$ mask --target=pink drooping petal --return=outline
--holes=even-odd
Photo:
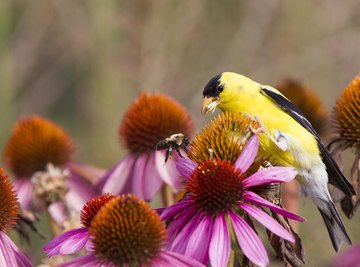
[[[227,266],[229,261],[230,253],[230,236],[227,224],[224,215],[221,213],[219,213],[216,218],[214,223],[212,235],[209,248],[209,253],[210,263],[212,267],[218,267]]]
[[[74,211],[80,212],[80,211],[85,204],[92,198],[98,195],[99,193],[95,190],[94,186],[90,184],[90,183],[79,176],[73,173],[68,181],[69,191],[66,195],[66,202],[69,208],[70,209]]]
[[[48,210],[48,211],[51,216],[55,221],[58,225],[62,225],[62,224],[69,216],[68,210],[67,209],[63,201],[58,201],[49,205]]]
[[[149,158],[147,154],[141,154],[136,160],[134,165],[134,169],[131,176],[131,182],[132,184],[130,193],[132,193],[146,200],[151,200],[155,196],[156,192],[160,189],[163,182],[160,177],[155,166],[154,155]]]
[[[209,246],[212,235],[213,228],[213,224],[212,217],[208,215],[203,215],[198,224],[194,230],[190,238],[184,254],[185,255],[197,260],[206,265],[209,261]]]
[[[176,192],[182,188],[182,184],[180,178],[180,176],[176,168],[176,161],[178,157],[177,154],[173,153],[173,158],[169,158],[169,159],[165,165],[165,151],[156,151],[155,153],[155,157],[156,167],[160,176],[165,183],[171,186],[174,190]]]
[[[19,202],[21,207],[25,209],[30,209],[32,203],[33,195],[33,189],[32,184],[29,178],[17,178],[13,183],[15,189],[18,197]]]
[[[260,170],[252,175],[243,180],[243,186],[245,189],[248,188],[272,183],[281,182],[288,182],[294,179],[297,174],[297,170],[291,167],[269,167]]]
[[[82,266],[101,267],[105,267],[110,265],[105,264],[97,258],[94,254],[90,253],[76,258],[70,261],[57,265],[57,267],[77,267]]]
[[[146,154],[140,154],[135,161],[130,179],[131,179],[131,191],[128,193],[132,193],[142,198],[144,198],[145,183],[144,181],[146,178],[146,167],[148,159],[148,155]]]
[[[187,198],[184,198],[184,199],[166,208],[165,209],[160,216],[162,220],[166,220],[171,218],[185,210],[189,205],[190,202],[191,204],[191,200]]]
[[[275,220],[265,212],[262,210],[256,207],[246,203],[239,203],[239,205],[243,210],[249,214],[261,224],[275,234],[282,238],[291,242],[294,242],[295,240],[292,234],[290,233],[282,226]]]
[[[88,241],[89,237],[88,229],[78,228],[63,233],[52,240],[44,246],[44,251],[48,256],[63,255],[72,254],[78,251],[84,247]]]
[[[229,213],[233,228],[238,242],[241,249],[244,254],[250,261],[259,266],[267,266],[269,263],[268,255],[263,244],[253,229],[249,226],[247,222],[237,214],[236,214],[229,210]]]
[[[24,254],[13,242],[4,232],[0,231],[0,266],[22,267],[31,267],[32,265],[28,258],[24,255]]]
[[[163,181],[159,175],[158,171],[156,167],[155,156],[155,154],[151,154],[147,162],[147,164],[145,169],[144,180],[143,182],[144,186],[143,191],[143,199],[147,200],[151,200],[156,194],[160,189],[163,184]]]
[[[296,214],[286,210],[266,200],[253,192],[249,191],[245,191],[243,196],[243,200],[249,202],[253,203],[269,208],[275,212],[287,218],[298,221],[303,222],[306,220],[302,217]]]
[[[258,135],[254,134],[246,144],[241,154],[238,158],[235,163],[236,167],[243,173],[250,167],[254,160],[257,154],[259,144],[259,140]]]
[[[198,214],[192,218],[178,234],[171,244],[170,251],[176,252],[182,254],[184,254],[188,243],[192,235],[194,230],[200,219],[200,214]],[[180,217],[179,220],[181,220]]]
[[[151,266],[154,267],[158,267],[156,266],[163,267],[167,266],[188,267],[204,267],[206,266],[194,259],[193,259],[180,254],[168,251],[163,251],[159,253],[158,257],[151,262]]]
[[[104,182],[105,180],[104,185],[101,189],[102,193],[108,193],[119,194],[123,193],[124,189],[125,186],[130,176],[133,169],[133,165],[135,160],[134,156],[130,154],[115,165],[104,177],[99,180]]]
[[[186,179],[187,180],[188,180],[194,171],[197,166],[197,164],[193,161],[188,158],[179,158],[176,163],[176,167],[180,175]]]
[[[74,174],[80,177],[93,185],[95,185],[99,183],[101,178],[105,175],[107,171],[104,169],[98,168],[98,167],[83,163],[78,163],[70,161],[66,163],[66,168],[68,168],[72,174]]]

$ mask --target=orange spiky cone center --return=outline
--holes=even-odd
[[[187,183],[187,189],[195,202],[201,210],[209,214],[215,215],[219,212],[232,208],[241,199],[242,193],[242,183],[243,177],[238,169],[233,165],[227,161],[215,159],[205,161],[197,167]]]
[[[287,97],[295,106],[299,108],[312,125],[319,135],[324,135],[328,129],[329,116],[324,105],[313,89],[307,86],[301,82],[297,80],[288,78],[282,81],[276,88]]]
[[[117,266],[122,266],[126,264],[129,266],[150,266],[151,259],[155,258],[166,240],[166,231],[165,226],[155,211],[153,211],[147,203],[133,195],[125,195],[121,196],[116,196],[104,205],[93,220],[89,229],[96,255],[106,262],[111,263]]]
[[[347,86],[337,101],[333,111],[332,125],[340,136],[340,138],[347,142],[349,145],[355,147],[358,151],[360,148],[360,74],[349,84]]]
[[[193,139],[189,148],[188,157],[194,161],[200,163],[210,158],[209,149],[213,151],[213,157],[217,159],[222,159],[234,163],[239,156],[246,142],[244,139],[245,135],[249,133],[251,127],[254,129],[258,128],[258,124],[246,115],[239,113],[232,113],[226,112],[215,117],[210,124],[204,127],[200,133]]]
[[[81,223],[84,228],[89,228],[93,219],[97,214],[100,209],[109,201],[115,197],[116,196],[110,193],[105,193],[105,194],[93,198],[86,203],[82,209],[80,213],[80,219]]]
[[[178,103],[166,95],[155,93],[141,93],[138,97],[132,104],[126,113],[120,126],[119,131],[120,139],[125,142],[126,147],[133,153],[141,153],[154,151],[155,147],[157,143],[173,134],[180,133],[184,134],[186,136],[191,136],[194,128],[191,118],[187,111]]]
[[[19,207],[16,194],[14,188],[9,179],[4,169],[0,168],[0,193],[1,191],[0,198],[0,231],[6,231],[10,229],[15,224],[19,214]]]
[[[29,177],[38,171],[44,171],[48,163],[61,167],[69,160],[74,149],[74,146],[72,141],[65,131],[54,123],[38,116],[30,116],[19,120],[13,129],[5,148],[4,159],[6,163],[17,177]]]

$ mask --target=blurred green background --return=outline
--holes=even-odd
[[[22,115],[36,113],[54,120],[66,128],[77,144],[77,160],[108,168],[126,152],[118,146],[117,128],[124,112],[139,91],[145,90],[165,92],[186,106],[194,117],[198,131],[210,118],[201,117],[200,110],[203,87],[212,76],[223,71],[232,71],[244,74],[261,83],[275,85],[285,77],[295,77],[315,89],[330,111],[341,91],[360,71],[360,2],[356,0],[341,1],[325,0],[282,1],[277,0],[239,1],[224,0],[220,1],[189,0],[179,1],[160,0],[156,1],[137,1],[93,0],[89,1],[41,0],[32,1],[20,0],[0,1],[0,145],[2,150],[14,122]],[[311,203],[304,200],[301,213],[307,218],[307,222],[300,226],[300,235],[305,243],[308,266],[326,266],[335,256],[320,215]],[[351,220],[344,219],[354,243],[360,240],[359,215]]]

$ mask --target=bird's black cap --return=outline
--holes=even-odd
[[[212,97],[217,97],[221,93],[223,89],[221,85],[220,84],[220,79],[222,75],[222,72],[214,77],[208,82],[203,91],[203,96]]]

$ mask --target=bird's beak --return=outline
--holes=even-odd
[[[219,104],[220,103],[219,98],[220,97],[209,97],[205,96],[202,103],[202,110],[201,112],[205,115],[211,111],[212,112],[214,111]]]

